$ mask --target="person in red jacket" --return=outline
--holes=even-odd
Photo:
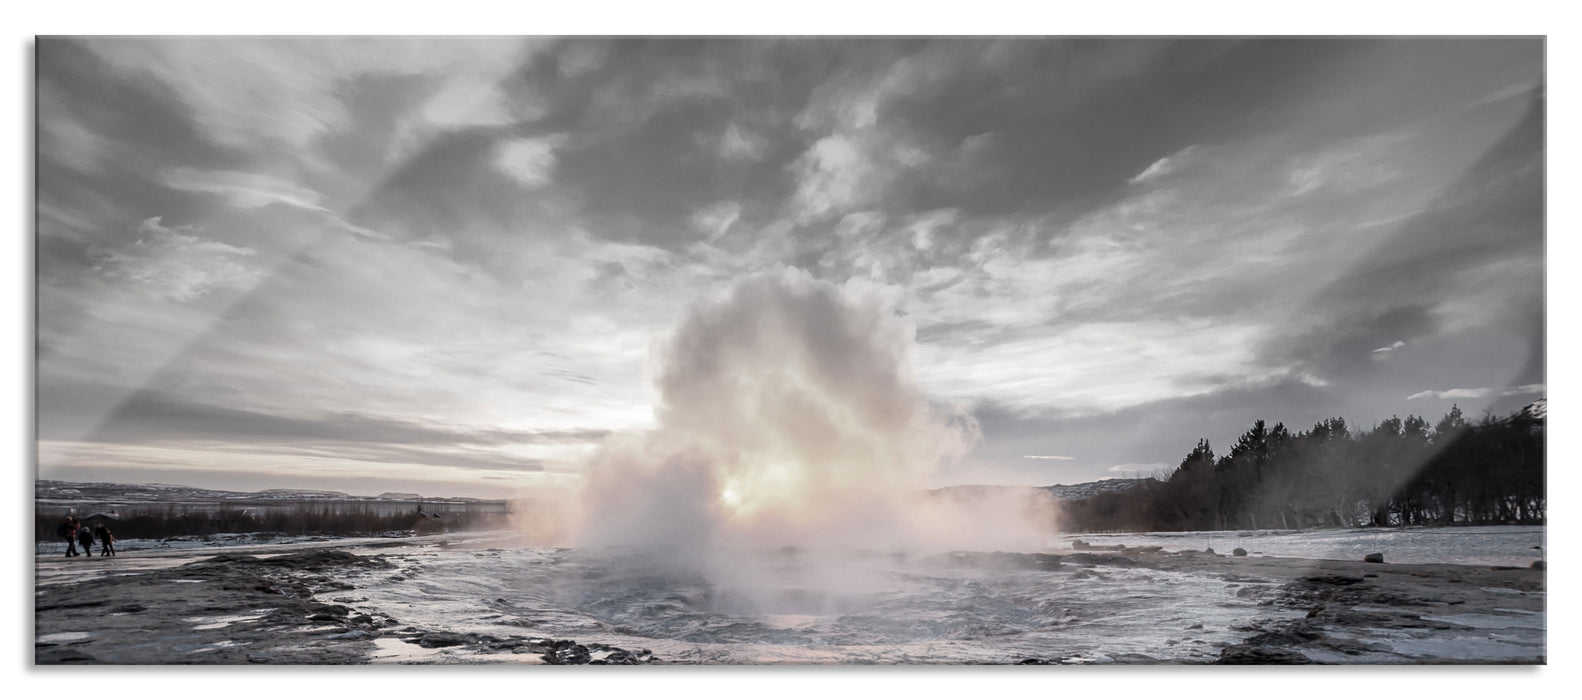
[[[65,538],[68,546],[65,556],[69,557],[78,556],[76,545],[77,537],[77,524],[68,514],[57,527],[57,535]]]

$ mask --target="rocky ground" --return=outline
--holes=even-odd
[[[335,549],[306,549],[277,556],[223,554],[176,566],[87,580],[52,582],[41,576],[35,591],[35,664],[359,664],[379,660],[415,663],[644,664],[659,661],[649,651],[522,636],[492,636],[413,627],[391,617],[359,611],[354,581],[379,572],[392,577],[410,574],[381,554],[359,555]],[[1212,573],[1223,580],[1230,594],[1280,612],[1244,627],[1245,639],[1222,650],[1220,664],[1275,664],[1546,663],[1543,625],[1546,577],[1541,568],[1420,565],[1232,556],[1142,548],[1053,554],[981,554],[952,556],[984,559],[984,565],[1053,568],[1139,567]],[[1006,663],[1060,663],[1060,657],[1006,659]],[[464,655],[424,656],[423,650],[464,650]],[[1154,663],[1142,654],[1117,660],[1124,663]]]
[[[420,629],[387,617],[358,612],[347,575],[357,570],[394,570],[398,568],[381,555],[361,556],[333,549],[318,549],[271,557],[225,554],[167,569],[38,587],[35,598],[35,664],[113,664],[117,665],[176,664],[358,664],[370,662],[379,648],[378,640],[392,640],[417,650],[467,646],[485,656],[516,655],[514,662],[558,664],[642,664],[657,661],[648,650],[632,651],[601,645],[519,636],[501,637]]]
[[[1542,568],[1527,568],[1381,563],[1203,555],[1153,557],[1163,567],[1190,565],[1198,558],[1208,558],[1223,568],[1226,581],[1239,584],[1236,595],[1257,600],[1259,604],[1287,610],[1306,610],[1301,619],[1275,618],[1246,627],[1247,639],[1222,651],[1219,664],[1396,663],[1488,663],[1545,664],[1542,627],[1545,606],[1546,574]],[[1479,654],[1478,647],[1496,651],[1493,659]],[[1508,632],[1517,624],[1521,633]]]

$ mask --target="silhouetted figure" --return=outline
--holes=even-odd
[[[115,552],[113,544],[114,540],[114,536],[110,529],[100,524],[95,530],[95,535],[101,544],[101,556],[115,556]]]
[[[76,542],[77,528],[76,524],[70,516],[66,516],[57,527],[57,535],[63,537],[66,541],[68,546],[65,556],[70,557],[77,556]]]
[[[82,548],[84,556],[92,557],[92,548],[94,541],[94,535],[91,529],[84,524],[79,523],[77,529],[77,539]]]

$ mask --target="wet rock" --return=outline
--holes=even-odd
[[[1240,547],[1236,547],[1232,552],[1232,555],[1239,557],[1248,556],[1248,551]]]
[[[1080,565],[1094,565],[1123,566],[1128,567],[1137,565],[1135,561],[1129,558],[1117,555],[1082,553],[1064,555],[1063,560],[1070,563]]]
[[[1312,623],[1304,620],[1287,625],[1280,629],[1261,633],[1244,640],[1245,645],[1267,649],[1275,647],[1283,647],[1294,646],[1318,640],[1325,636]]]
[[[468,639],[461,635],[443,632],[430,632],[421,636],[416,642],[420,646],[426,648],[438,648],[458,646],[468,643]]]
[[[602,660],[604,663],[616,665],[636,665],[642,663],[637,656],[627,651],[618,649],[611,652]]]
[[[1077,550],[1096,551],[1121,551],[1127,549],[1127,546],[1123,544],[1111,545],[1093,545],[1081,540],[1075,540],[1072,544],[1072,548]]]
[[[1338,574],[1326,574],[1328,575],[1310,576],[1304,579],[1309,582],[1333,585],[1351,585],[1363,582],[1363,577]]]
[[[1314,663],[1308,657],[1298,652],[1266,648],[1248,644],[1240,644],[1225,648],[1216,663],[1227,665],[1300,665]]]
[[[71,601],[55,604],[43,604],[35,606],[35,611],[45,611],[94,607],[103,605],[104,601],[80,601]]]
[[[1384,558],[1382,553],[1371,553],[1364,556],[1364,561],[1368,563],[1384,563]]]
[[[1158,664],[1160,659],[1145,654],[1135,653],[1117,653],[1112,656],[1112,660],[1116,663],[1125,664]]]
[[[312,612],[308,619],[315,621],[328,621],[344,623],[346,619],[353,611],[345,606],[341,605],[321,605],[313,608]]]
[[[587,647],[569,640],[560,640],[553,643],[552,649],[540,657],[548,663],[556,665],[581,665],[588,664],[592,659]]]
[[[65,647],[51,647],[35,651],[35,664],[92,664],[100,662],[96,658],[81,651]]]

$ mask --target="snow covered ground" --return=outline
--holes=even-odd
[[[1527,566],[1536,560],[1545,559],[1546,531],[1545,526],[1486,526],[1481,527],[1409,528],[1369,528],[1287,531],[1266,530],[1237,532],[1226,531],[1094,534],[1065,535],[1050,543],[1055,548],[1067,548],[1077,539],[1093,545],[1161,546],[1168,550],[1212,548],[1222,554],[1229,554],[1239,546],[1252,555],[1357,561],[1369,553],[1381,553],[1388,563],[1445,563],[1496,566]]]

